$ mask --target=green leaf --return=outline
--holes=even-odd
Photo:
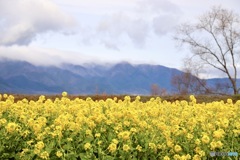
[[[107,160],[114,160],[115,158],[111,156],[107,155],[102,157],[104,158],[102,159]]]

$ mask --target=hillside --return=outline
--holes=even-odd
[[[182,71],[176,69],[158,65],[143,64],[135,65],[125,62],[114,64],[108,64],[104,65],[96,64],[85,64],[79,65],[67,64],[63,64],[60,66],[37,66],[24,61],[18,61],[0,60],[0,92],[3,93],[36,94],[58,94],[63,91],[67,91],[71,94],[99,94],[103,93],[110,94],[131,94],[150,95],[151,85],[156,84],[161,88],[166,89],[167,93],[173,93],[174,89],[171,84],[172,76],[183,73]],[[212,86],[229,81],[225,78],[216,78],[214,79],[207,79],[207,85]],[[231,93],[230,89],[226,91],[226,93]],[[238,80],[238,84],[240,84],[240,80]]]
[[[63,92],[61,91],[66,91],[72,94],[94,94],[98,93],[117,94],[150,94],[150,86],[153,84],[157,84],[164,87],[169,93],[172,89],[171,80],[172,75],[182,73],[179,70],[158,65],[147,65],[149,64],[134,65],[125,62],[111,65],[104,65],[92,64],[80,65],[64,64],[60,67],[52,66],[36,66],[27,62],[19,61],[0,61],[0,92],[21,93],[34,93],[38,94],[42,93],[49,94],[55,94]]]

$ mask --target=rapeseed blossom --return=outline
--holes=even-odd
[[[5,118],[1,118],[3,119],[0,119],[0,125],[3,125],[7,123],[7,120]]]
[[[163,160],[169,160],[171,159],[167,156],[164,156]]]
[[[142,151],[142,147],[139,145],[137,145],[136,150],[138,150],[140,153]]]
[[[117,149],[117,145],[115,143],[111,143],[108,147],[108,150],[112,153],[116,151]]]
[[[59,158],[63,156],[63,153],[61,151],[57,151],[56,154],[57,157]]]
[[[203,135],[202,140],[201,138],[202,142],[202,143],[207,144],[209,143],[210,139],[207,135]]]
[[[13,122],[9,122],[11,123],[8,123],[6,127],[5,127],[7,131],[7,132],[11,133],[17,130],[18,126],[19,125]],[[4,121],[3,120],[3,122],[4,122]]]
[[[155,151],[156,151],[156,147],[157,148],[155,144],[156,143],[149,143],[149,148]]]
[[[182,151],[182,150],[181,146],[177,145],[175,145],[174,148],[175,152],[177,153]]]
[[[96,133],[95,136],[97,138],[99,138],[101,135],[101,133]]]
[[[118,135],[118,137],[123,139],[125,141],[130,139],[130,136],[131,132],[127,131],[122,131],[124,132],[120,132]]]
[[[113,138],[112,143],[117,144],[120,142],[116,139],[114,139]]]
[[[91,144],[90,143],[86,143],[84,146],[85,151],[86,150],[89,150],[91,148]]]
[[[41,141],[37,142],[37,144],[35,145],[35,149],[36,148],[40,150],[42,150],[44,148],[45,144]]]
[[[63,91],[65,92],[62,92],[62,96],[65,97],[67,96],[67,92]]]
[[[213,132],[213,137],[218,139],[223,138],[225,133],[223,129],[219,129]]]
[[[124,146],[123,144],[123,151],[124,151],[128,152],[130,149],[129,145],[125,144]]]
[[[4,144],[5,147],[1,150],[0,159],[11,159],[10,151],[18,159],[97,159],[106,158],[115,159],[119,158],[124,159],[179,159],[183,160],[188,159],[207,159],[211,158],[209,154],[212,151],[239,151],[240,121],[240,101],[234,102],[230,99],[226,102],[222,101],[209,103],[197,103],[196,99],[192,94],[189,101],[179,101],[171,102],[165,101],[158,97],[152,98],[146,102],[141,102],[140,96],[134,100],[129,95],[122,100],[116,98],[104,100],[94,100],[90,97],[85,100],[78,98],[71,100],[67,97],[67,92],[63,92],[61,97],[54,100],[47,99],[44,95],[40,96],[36,101],[24,99],[15,102],[14,96],[5,94],[0,95],[0,144]]]
[[[49,159],[49,153],[47,151],[43,151],[45,152],[40,153],[40,158],[45,159]]]
[[[221,149],[223,147],[223,143],[220,141],[212,141],[210,144],[211,151],[212,149],[213,151],[218,148],[219,149]]]

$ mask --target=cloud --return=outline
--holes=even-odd
[[[130,3],[119,1],[114,2],[107,0],[105,0],[97,5],[92,2],[67,1],[63,0],[58,3],[54,1],[44,0],[9,0],[7,1],[0,1],[0,45],[10,46],[15,44],[20,45],[28,45],[37,38],[41,37],[42,34],[50,31],[61,31],[65,36],[72,35],[72,33],[67,31],[69,28],[76,24],[76,19],[78,19],[82,26],[78,26],[78,34],[84,45],[89,44],[95,45],[97,43],[105,46],[107,49],[120,50],[122,46],[127,46],[132,45],[139,49],[144,47],[151,32],[160,36],[171,31],[176,22],[177,17],[173,16],[180,12],[177,6],[167,0],[134,0]],[[73,8],[81,11],[79,12],[71,12],[70,9],[75,6],[77,7]],[[75,20],[66,12],[71,13]],[[84,18],[84,14],[90,17],[88,18]],[[95,10],[98,10],[100,14],[97,14]],[[110,10],[102,10],[108,8]],[[89,8],[89,11],[85,8]]]
[[[0,45],[11,45],[15,44],[22,45],[27,45],[36,38],[37,35],[45,32],[52,31],[58,31],[63,30],[70,27],[74,25],[74,20],[70,16],[66,14],[55,4],[51,1],[47,0],[11,0],[5,1],[1,0],[0,3]]]
[[[96,24],[84,28],[91,28],[88,33],[88,35],[85,31],[82,40],[90,45],[93,41],[104,45],[107,49],[121,50],[121,47],[126,46],[132,45],[138,48],[143,48],[145,45],[149,37],[156,35],[160,37],[174,30],[174,26],[178,25],[178,21],[179,17],[182,13],[178,6],[174,4],[167,0],[137,0],[133,2],[128,7],[123,5],[118,10],[105,12],[107,14],[102,15],[100,20]]]
[[[166,15],[160,15],[162,16],[155,17],[153,20],[153,28],[155,33],[159,36],[163,36],[172,31],[174,31],[175,28],[179,21],[179,17],[174,15],[170,15],[164,16]]]
[[[139,0],[139,2],[137,4],[137,10],[140,12],[148,13],[153,14],[153,13],[158,14],[166,13],[171,14],[178,14],[182,12],[180,8],[176,5],[170,1],[168,0]]]
[[[36,47],[28,46],[22,46],[14,45],[12,46],[0,46],[0,59],[6,59],[15,60],[26,61],[33,64],[43,66],[47,66],[51,65],[58,66],[62,64],[63,63],[70,63],[74,64],[89,63],[96,61],[101,62],[101,58],[93,57],[84,55],[84,54],[67,51],[63,51],[55,49],[49,49]],[[34,57],[33,55],[34,52]]]
[[[106,48],[112,49],[117,51],[121,51],[120,50],[117,45],[118,44],[112,43],[109,41],[102,41],[102,42]]]
[[[118,43],[121,38],[127,37],[135,46],[140,47],[144,46],[147,36],[149,33],[149,26],[144,19],[140,18],[133,18],[122,12],[120,12],[112,15],[105,19],[100,22],[97,28],[97,33],[104,36],[101,37],[105,37],[105,42],[113,41],[111,43],[115,42],[115,46]]]
[[[151,25],[151,27],[154,33],[161,37],[174,30],[175,26],[178,25],[180,17],[183,14],[180,8],[175,4],[168,0],[140,0],[140,1],[138,4],[137,11],[141,13],[144,13],[144,15],[149,17]]]

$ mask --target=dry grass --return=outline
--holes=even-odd
[[[198,95],[194,96],[196,97],[198,103],[218,101],[224,100],[222,101],[226,102],[228,98],[231,98],[234,102],[238,100],[240,100],[240,95],[217,95]],[[119,101],[120,100],[123,100],[126,95],[114,95],[101,94],[97,95],[68,95],[68,98],[71,99],[79,98],[82,99],[86,99],[87,97],[91,97],[94,101],[97,100],[105,100],[108,98],[112,98],[117,97]],[[158,96],[163,100],[173,102],[177,100],[184,100],[189,101],[189,95],[169,95],[165,96]],[[40,95],[24,94],[11,94],[15,97],[15,101],[17,101],[21,100],[25,98],[29,100],[37,101]],[[62,97],[59,93],[59,95],[45,95],[47,99],[51,99],[53,100],[57,98],[61,98]],[[159,97],[157,96],[141,96],[141,101],[145,102],[149,100],[153,97]],[[133,100],[137,97],[135,95],[131,95],[131,100]]]

